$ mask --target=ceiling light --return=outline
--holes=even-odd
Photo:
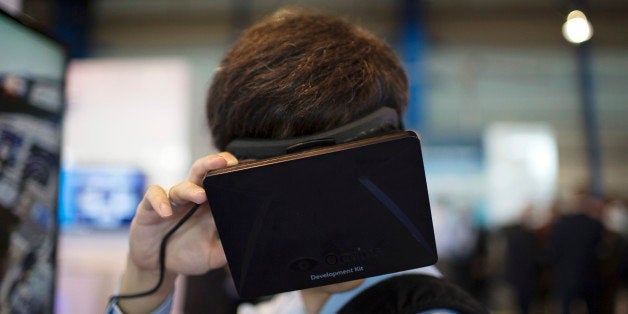
[[[588,40],[592,37],[593,33],[592,26],[583,12],[578,10],[573,10],[575,11],[570,12],[565,22],[562,27],[562,32],[565,39],[571,43],[579,44]]]

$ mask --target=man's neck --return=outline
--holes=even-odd
[[[315,288],[308,289],[302,290],[301,289],[300,294],[307,314],[312,314],[319,313],[322,308],[330,297],[330,293],[326,292],[321,289]]]

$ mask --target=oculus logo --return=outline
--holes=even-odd
[[[300,272],[307,272],[314,269],[317,266],[322,263],[328,266],[345,266],[358,264],[379,257],[383,255],[383,250],[380,248],[366,249],[358,248],[340,253],[330,253],[326,254],[319,260],[309,257],[297,259],[289,265],[290,269]]]

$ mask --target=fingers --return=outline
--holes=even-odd
[[[184,181],[174,186],[170,189],[168,194],[170,201],[170,205],[180,206],[184,206],[190,204],[190,203],[201,204],[207,201],[206,193],[203,188],[189,181]]]
[[[207,201],[206,195],[202,187],[200,187],[203,178],[207,171],[221,168],[237,164],[237,159],[231,154],[227,152],[220,152],[222,153],[206,156],[195,161],[192,167],[187,181],[184,181],[174,186],[167,192],[161,187],[157,185],[153,185],[148,188],[140,204],[138,209],[149,212],[155,212],[163,218],[173,216],[173,207],[183,206],[192,203],[201,204]]]
[[[188,177],[188,181],[200,186],[203,178],[208,171],[222,168],[228,166],[236,165],[239,161],[233,155],[227,152],[222,152],[220,153],[206,156],[195,161],[191,169]]]
[[[139,205],[139,210],[150,211],[154,211],[162,217],[168,217],[173,214],[172,209],[169,203],[168,197],[166,191],[161,187],[157,185],[151,185],[147,190],[144,197]]]
[[[236,165],[238,162],[237,158],[233,155],[231,153],[224,151],[226,152],[221,152],[216,155],[218,155],[224,158],[228,162],[227,166],[229,166]]]
[[[237,164],[238,162],[234,156],[226,152],[206,156],[195,161],[192,167],[187,181],[184,181],[174,186],[169,190],[168,195],[171,206],[182,206],[190,204],[190,203],[201,204],[207,201],[207,198],[205,192],[202,187],[200,187],[201,182],[207,171]]]

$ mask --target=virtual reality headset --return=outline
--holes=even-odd
[[[415,132],[395,130],[401,128],[396,110],[389,108],[382,108],[363,118],[338,128],[310,136],[276,140],[254,139],[238,139],[228,145],[227,150],[241,159],[252,158],[257,160],[221,169],[209,171],[204,178],[203,183],[236,288],[241,297],[249,298],[337,283],[431,265],[437,262],[437,254],[419,137]]]

